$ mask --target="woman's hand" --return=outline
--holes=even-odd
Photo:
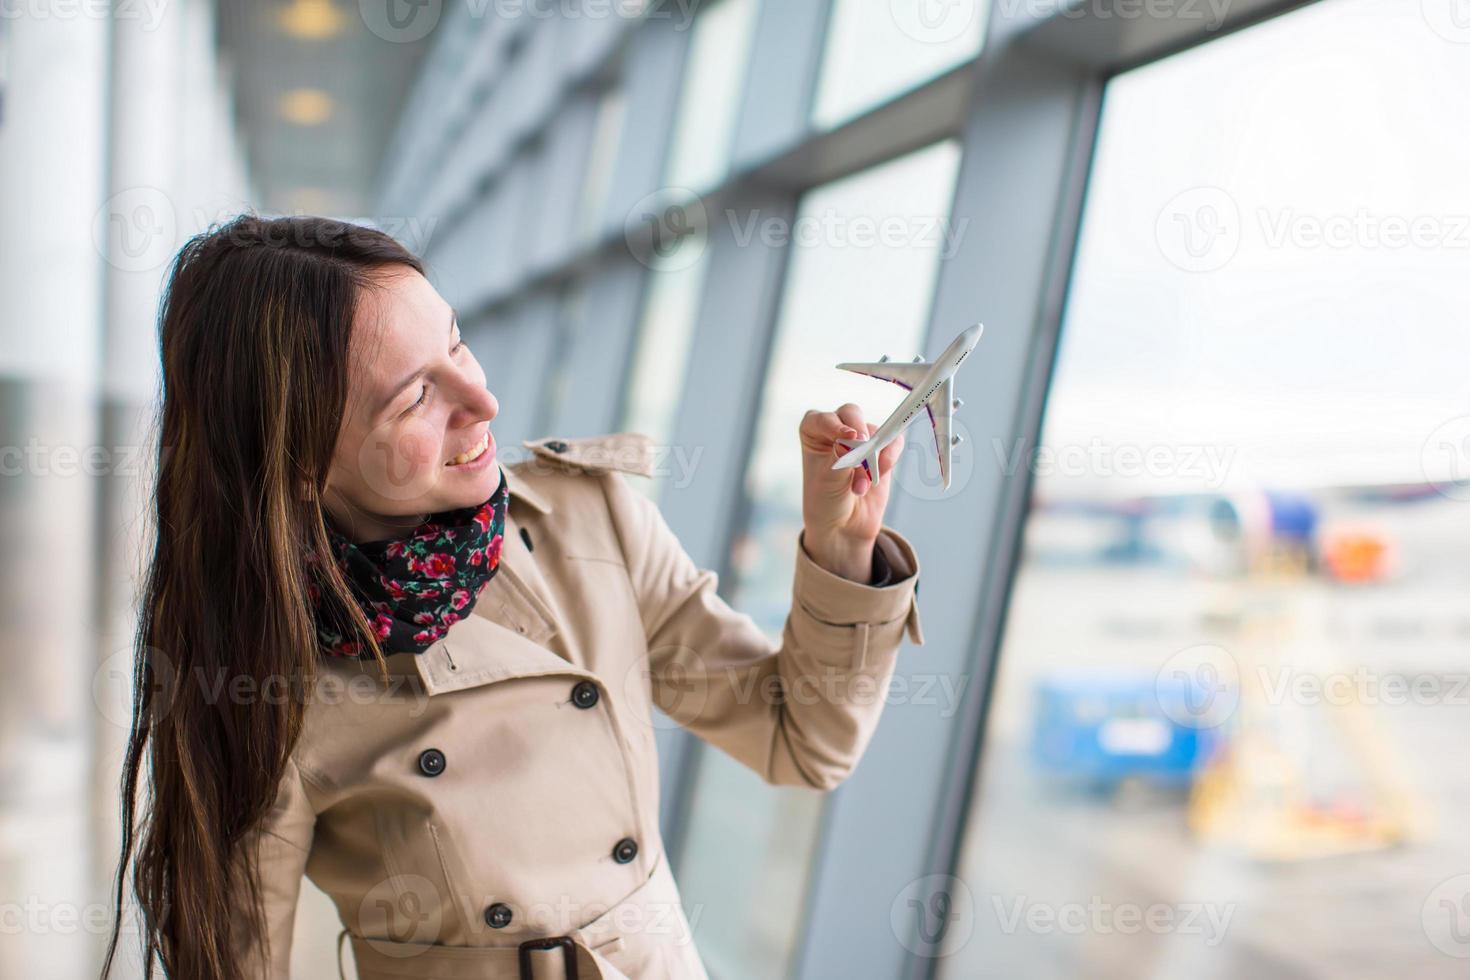
[[[875,487],[863,467],[835,470],[831,466],[846,451],[835,445],[838,438],[857,440],[869,438],[877,427],[864,423],[860,407],[848,402],[833,412],[810,410],[804,415],[799,430],[803,459],[803,542],[807,552],[817,564],[839,576],[865,584],[871,580],[872,550],[881,527],[892,484],[891,472],[903,448],[902,433],[880,452],[876,461],[880,481]]]

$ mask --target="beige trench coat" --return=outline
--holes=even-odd
[[[752,620],[716,596],[716,573],[696,568],[651,501],[628,483],[622,472],[649,474],[651,453],[644,436],[620,434],[596,439],[531,441],[529,458],[503,467],[511,490],[501,566],[469,616],[423,653],[391,655],[389,682],[380,681],[374,661],[326,663],[275,806],[248,843],[259,859],[268,941],[238,951],[255,976],[286,978],[301,879],[306,875],[333,899],[342,921],[338,956],[350,942],[361,980],[431,978],[495,979],[528,977],[576,976],[614,980],[701,980],[705,977],[658,829],[659,785],[651,706],[775,784],[830,789],[852,772],[875,729],[903,635],[922,644],[915,598],[918,562],[907,540],[885,527],[878,542],[895,580],[883,588],[852,582],[819,568],[798,544],[791,609],[777,650]]]

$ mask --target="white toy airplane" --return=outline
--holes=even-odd
[[[960,364],[976,345],[984,329],[978,322],[961,333],[933,363],[915,357],[912,363],[890,362],[886,355],[877,363],[838,363],[838,368],[898,384],[911,392],[868,440],[836,440],[837,444],[848,451],[833,464],[833,469],[851,468],[862,465],[875,485],[879,479],[877,454],[911,423],[921,408],[927,408],[933,430],[941,475],[945,489],[950,486],[950,455],[952,446],[961,443],[960,435],[951,435],[952,413],[964,403],[952,394],[952,379]]]

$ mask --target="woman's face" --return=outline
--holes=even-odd
[[[378,278],[381,287],[363,292],[353,327],[348,403],[327,483],[326,504],[335,521],[357,542],[401,536],[433,512],[483,503],[499,485],[495,443],[487,425],[498,413],[497,399],[486,389],[484,372],[461,338],[454,312],[422,275],[405,267],[385,270]]]

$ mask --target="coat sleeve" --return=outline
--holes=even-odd
[[[274,806],[259,825],[246,834],[243,847],[257,858],[265,935],[247,939],[237,931],[235,940],[237,961],[242,964],[246,976],[263,980],[281,980],[290,976],[290,963],[297,906],[306,864],[314,836],[315,813],[307,797],[306,786],[296,762],[292,760],[287,765]]]
[[[876,587],[847,580],[818,566],[797,540],[792,601],[777,648],[749,616],[732,609],[717,593],[717,573],[697,568],[651,500],[628,485],[620,472],[606,475],[606,491],[648,640],[649,673],[654,703],[669,717],[774,784],[833,789],[853,771],[877,726],[904,634],[922,645],[916,600],[918,560],[909,542],[890,528],[881,529],[877,543],[891,570],[890,585]]]

